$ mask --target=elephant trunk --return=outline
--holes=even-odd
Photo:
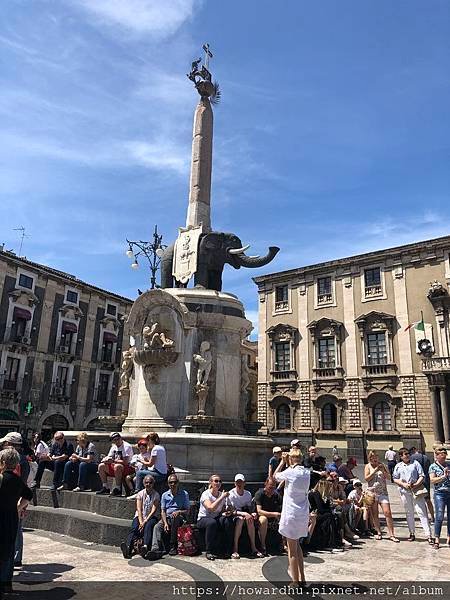
[[[243,253],[242,254],[234,255],[234,259],[241,266],[249,268],[256,268],[264,266],[273,260],[277,253],[279,252],[280,248],[271,246],[265,256],[248,256]]]

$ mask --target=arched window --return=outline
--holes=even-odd
[[[390,431],[392,428],[390,407],[388,403],[384,401],[376,403],[373,407],[373,425],[375,431]]]
[[[50,439],[56,431],[65,430],[69,430],[69,424],[67,419],[63,415],[59,414],[55,414],[46,418],[41,426],[42,436],[43,439],[46,440]]]
[[[322,429],[325,430],[333,430],[333,431],[337,429],[337,410],[335,405],[331,403],[328,403],[323,406],[322,411]]]
[[[287,430],[291,429],[290,409],[287,404],[284,403],[279,405],[276,411],[276,415],[277,429],[282,430],[284,429]]]

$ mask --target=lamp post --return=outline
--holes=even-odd
[[[126,239],[128,246],[126,253],[127,257],[134,260],[130,267],[136,270],[139,268],[138,257],[141,256],[145,256],[148,261],[151,273],[150,284],[150,289],[154,289],[156,286],[156,274],[159,267],[163,251],[166,246],[162,244],[162,235],[158,235],[157,224],[155,227],[153,234],[153,239],[151,242],[139,240],[140,241],[134,241]]]

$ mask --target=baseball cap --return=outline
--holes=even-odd
[[[282,451],[281,447],[277,446],[274,446],[272,452],[275,453],[280,452]]]
[[[292,440],[290,445],[293,446],[299,445],[300,443],[301,442],[297,439],[293,439],[295,440]]]
[[[341,483],[343,483],[347,484],[348,482],[349,481],[342,477],[339,477],[338,481]]]
[[[353,482],[353,487],[360,486],[362,486],[362,482],[360,480],[356,479]]]
[[[6,442],[17,445],[21,445],[23,443],[21,434],[17,432],[8,432],[1,440],[0,438],[0,443],[4,443]]]
[[[237,475],[236,473],[234,480],[235,482],[241,480],[239,481],[244,481],[245,483],[245,476],[243,474],[239,473]]]
[[[109,437],[110,439],[111,440],[112,440],[118,437],[121,437],[121,434],[118,432],[112,432]]]

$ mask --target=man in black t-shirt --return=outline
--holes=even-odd
[[[259,527],[258,531],[261,545],[261,551],[266,554],[266,539],[268,529],[277,533],[277,538],[280,538],[278,531],[278,525],[281,515],[282,501],[281,497],[276,490],[277,484],[273,478],[268,478],[265,483],[264,488],[257,491],[254,497],[254,502],[256,506],[256,510],[258,517]]]

